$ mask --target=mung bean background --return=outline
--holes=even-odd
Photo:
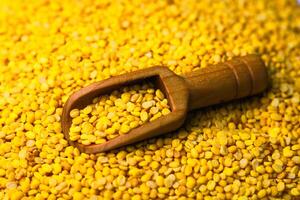
[[[0,199],[73,199],[77,200],[88,199],[181,199],[295,199],[300,197],[300,129],[299,125],[300,99],[300,8],[295,0],[183,0],[114,0],[0,0]],[[166,66],[179,75],[242,55],[251,53],[261,54],[270,74],[271,84],[269,90],[261,95],[190,113],[183,127],[172,133],[115,151],[95,155],[81,153],[67,143],[63,136],[60,123],[63,105],[71,93],[91,83],[124,73],[156,65]]]

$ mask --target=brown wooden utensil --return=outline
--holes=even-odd
[[[187,111],[240,98],[253,95],[264,91],[267,87],[267,72],[263,62],[258,55],[246,55],[248,56],[234,58],[230,61],[211,66],[195,71],[189,73],[184,76],[179,76],[166,67],[162,67],[158,66],[144,69],[113,77],[87,86],[72,94],[64,106],[62,116],[62,129],[65,137],[70,144],[78,148],[81,152],[90,153],[94,153],[103,152],[130,144],[175,130],[181,126],[186,118]],[[171,113],[153,121],[144,124],[130,131],[126,135],[121,135],[102,144],[85,145],[69,140],[69,131],[72,121],[69,112],[75,108],[81,109],[92,103],[93,98],[108,93],[121,87],[137,83],[144,80],[150,80],[167,96],[171,109]]]

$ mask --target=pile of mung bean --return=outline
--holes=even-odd
[[[82,144],[86,145],[95,144],[100,144],[117,137],[117,136],[127,134],[130,130],[140,126],[145,123],[150,121],[150,122],[170,113],[170,108],[168,104],[168,101],[160,89],[155,89],[152,83],[145,83],[145,84],[126,87],[114,91],[109,95],[103,95],[93,99],[93,104],[86,106],[83,110],[75,109],[71,110],[70,115],[72,119],[72,124],[70,128],[70,141],[77,141]]]
[[[163,0],[159,1],[149,0],[80,0],[0,0],[0,200],[39,199],[55,200],[72,199],[76,200],[89,199],[130,199],[134,200],[149,199],[240,199],[297,199],[300,195],[300,104],[300,7],[295,0],[200,0]],[[81,153],[64,139],[61,127],[62,108],[70,94],[88,84],[120,74],[156,65],[166,66],[179,75],[239,56],[251,53],[261,54],[269,73],[271,81],[269,90],[258,96],[200,110],[190,113],[185,123],[180,129],[169,134],[105,153],[93,154]]]

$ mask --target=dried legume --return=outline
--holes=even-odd
[[[299,197],[300,181],[299,119],[300,107],[300,57],[300,9],[295,0],[200,0],[160,0],[113,1],[103,0],[0,0],[0,199],[23,199],[160,199],[290,199]],[[95,155],[81,153],[64,139],[60,123],[63,106],[70,94],[86,85],[120,74],[156,65],[166,66],[179,75],[249,53],[261,53],[271,79],[270,89],[261,95],[190,113],[182,128],[165,136],[149,140],[114,151]],[[140,96],[124,95],[121,100],[136,102]],[[76,117],[76,124],[81,124],[84,120]],[[127,106],[134,111],[135,103]]]
[[[168,103],[168,101],[164,96],[160,89],[155,89],[151,83],[145,83],[145,84],[126,87],[115,91],[110,95],[105,95],[93,99],[93,103],[80,110],[76,109],[71,110],[70,115],[72,119],[72,124],[70,128],[70,140],[79,142],[86,145],[95,144],[101,144],[118,136],[126,134],[131,130],[147,122],[160,117],[160,116],[169,114],[171,112]]]

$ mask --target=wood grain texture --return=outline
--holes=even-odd
[[[64,106],[62,117],[62,129],[65,137],[71,145],[76,146],[81,152],[90,153],[96,153],[110,150],[173,131],[180,127],[183,123],[185,119],[187,111],[223,102],[256,94],[266,89],[268,81],[266,69],[260,57],[255,55],[249,55],[247,56],[235,58],[230,61],[212,66],[187,74],[183,77],[177,75],[166,67],[157,66],[117,76],[87,86],[72,94]],[[160,88],[168,98],[172,112],[169,114],[151,122],[146,123],[132,130],[128,133],[117,137],[102,144],[83,145],[77,142],[69,140],[69,130],[72,120],[69,114],[72,109],[76,108],[80,109],[92,103],[93,98],[105,94],[109,93],[121,87],[141,82],[146,79],[153,81],[157,88]]]
[[[189,73],[184,76],[188,86],[190,95],[189,106],[189,110],[191,110],[240,98],[253,95],[261,92],[267,88],[268,81],[267,76],[267,72],[263,62],[258,55],[249,55],[242,57],[237,57],[227,62],[209,66],[203,69]]]

